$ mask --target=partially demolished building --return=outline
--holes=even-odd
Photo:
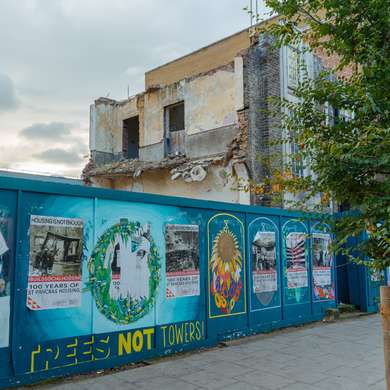
[[[270,151],[270,141],[281,138],[282,131],[279,117],[268,114],[269,96],[281,96],[292,99],[300,78],[299,55],[296,48],[275,49],[267,37],[260,38],[247,29],[204,48],[150,71],[145,74],[145,91],[121,102],[101,97],[91,106],[90,129],[90,161],[83,171],[83,179],[88,184],[101,187],[246,204],[257,204],[268,205],[271,200],[253,192],[235,186],[236,178],[244,182],[250,179],[259,182],[267,174],[267,170],[260,161],[270,153],[275,154],[275,150]],[[318,65],[316,58],[312,56],[307,61],[309,72],[315,72]],[[280,146],[272,146],[279,149],[281,162],[289,152]]]

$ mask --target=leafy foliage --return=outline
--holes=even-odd
[[[148,258],[148,268],[150,273],[149,280],[149,296],[140,298],[126,297],[113,298],[110,294],[110,287],[112,279],[112,272],[111,267],[105,264],[106,253],[110,245],[115,245],[117,236],[120,235],[125,242],[132,239],[140,227],[139,223],[132,222],[125,224],[119,223],[109,228],[100,238],[88,263],[89,275],[89,284],[98,309],[105,317],[116,323],[125,325],[135,321],[143,317],[151,310],[154,305],[156,298],[160,281],[160,275],[161,261],[157,246],[152,238],[150,238],[151,246],[150,254]]]
[[[390,3],[386,0],[266,0],[266,4],[278,17],[278,21],[267,27],[267,31],[263,31],[276,37],[277,45],[296,45],[302,41],[315,53],[326,59],[336,59],[334,68],[320,72],[315,78],[303,77],[295,93],[298,103],[287,101],[274,101],[273,113],[280,116],[286,135],[282,142],[298,146],[290,156],[290,161],[278,170],[274,170],[260,187],[274,193],[287,192],[301,196],[294,206],[303,207],[321,193],[320,208],[328,207],[331,200],[352,210],[334,222],[338,248],[342,247],[349,237],[366,237],[356,252],[347,254],[357,261],[364,261],[375,270],[382,270],[390,265],[390,35]],[[304,177],[293,175],[292,164],[295,160],[310,168]]]

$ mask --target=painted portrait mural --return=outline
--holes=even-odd
[[[282,243],[284,281],[284,289],[285,303],[290,304],[306,302],[310,299],[309,292],[309,248],[308,231],[306,225],[299,220],[290,220],[285,222],[282,228]]]
[[[279,277],[278,273],[279,265],[279,231],[276,224],[270,219],[265,217],[260,217],[251,222],[248,228],[251,261],[251,309],[253,310],[277,306],[280,306],[280,297],[278,292],[279,284]]]
[[[208,239],[209,259],[208,263],[209,301],[209,314],[210,318],[227,316],[241,314],[246,312],[245,260],[244,237],[244,227],[242,222],[235,216],[228,214],[217,214],[208,221]]]
[[[159,286],[161,262],[159,251],[153,239],[149,225],[141,226],[140,222],[123,219],[118,223],[107,229],[99,239],[88,264],[89,274],[89,283],[98,309],[105,317],[116,323],[126,325],[136,321],[149,312],[154,304]]]

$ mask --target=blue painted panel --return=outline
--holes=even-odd
[[[225,334],[237,331],[238,332],[246,328],[248,324],[247,311],[246,271],[247,263],[245,247],[245,216],[239,214],[221,213],[211,214],[207,225],[208,247],[208,332],[213,335],[217,335],[221,338]]]
[[[250,321],[251,328],[258,329],[270,329],[276,326],[282,319],[281,292],[281,279],[282,275],[281,268],[280,241],[279,216],[270,216],[248,215],[247,222],[248,284],[249,293]]]
[[[288,323],[302,320],[306,317],[311,317],[311,282],[310,249],[310,243],[308,235],[309,231],[307,223],[301,220],[282,218],[281,223],[282,228],[281,241],[283,265],[283,285],[284,321]]]
[[[13,288],[15,248],[16,212],[17,195],[16,192],[6,191],[0,190],[0,378],[10,377],[12,374],[10,348],[12,303],[13,293]]]
[[[17,383],[24,384],[51,377],[111,367],[152,357],[216,344],[219,340],[318,319],[318,315],[311,315],[312,283],[309,242],[303,244],[308,284],[303,286],[299,242],[299,234],[308,232],[308,223],[300,221],[301,213],[273,209],[89,188],[45,181],[5,178],[0,177],[0,211],[3,202],[15,218],[17,201],[17,236],[20,243],[16,253],[18,261],[14,263],[15,285],[8,284],[15,295],[15,305],[12,309],[13,322],[11,339],[12,355],[6,348],[0,349],[0,387]],[[30,309],[26,307],[31,237],[36,235],[30,223],[31,215],[50,217],[80,219],[84,225],[82,263],[82,297],[80,306],[38,310],[39,303],[29,301]],[[269,242],[275,232],[276,274],[277,291],[266,251],[273,251]],[[49,277],[52,267],[44,266],[40,264],[29,267],[34,271],[41,266]],[[253,270],[270,272],[267,277],[260,276],[254,281]],[[258,243],[255,259],[253,244]]]
[[[385,283],[385,276],[383,273],[377,274],[372,272],[365,266],[349,262],[347,265],[349,292],[349,303],[353,304],[358,308],[363,311],[371,313],[377,312],[379,309],[379,304],[380,286]],[[356,248],[359,242],[366,239],[364,234],[359,237],[349,238],[347,245],[351,248]],[[356,252],[355,250],[355,255],[359,255]]]
[[[20,248],[18,248],[18,260],[16,270],[17,275],[14,314],[14,321],[19,325],[14,329],[13,340],[13,356],[16,372],[21,374],[25,372],[24,367],[26,357],[19,351],[23,351],[27,343],[35,343],[49,341],[55,339],[80,336],[92,334],[92,302],[90,293],[87,291],[82,294],[81,306],[77,307],[42,310],[32,310],[27,307],[27,290],[30,264],[30,242],[31,216],[41,216],[75,218],[81,218],[84,222],[84,245],[82,266],[83,284],[85,290],[88,280],[87,262],[92,245],[94,224],[93,223],[93,199],[47,195],[36,193],[24,193],[20,200],[19,233]]]

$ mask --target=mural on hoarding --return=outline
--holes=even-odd
[[[252,273],[252,290],[261,306],[280,305],[279,298],[277,293],[278,287],[278,249],[277,244],[278,230],[273,221],[267,218],[258,218],[250,223],[249,228],[249,237],[252,251],[251,255]],[[258,306],[254,301],[251,306]]]
[[[105,360],[118,357],[126,357],[131,361],[135,361],[148,354],[156,353],[156,349],[179,348],[187,344],[201,345],[201,342],[205,340],[205,321],[187,321],[178,323],[154,327],[150,327],[112,333],[105,333],[96,335],[78,336],[70,338],[39,343],[31,347],[30,357],[23,360],[23,372],[34,373],[64,367],[68,367]]]
[[[314,299],[319,300],[324,300],[335,299],[335,288],[332,276],[333,258],[333,254],[331,249],[332,239],[329,229],[326,225],[317,225],[313,228],[312,239],[312,267],[313,283]]]
[[[31,215],[30,222],[30,231],[29,270],[27,294],[27,307],[32,310],[39,310],[80,306],[82,294],[82,270],[81,266],[83,253],[83,221],[79,219]]]
[[[244,227],[241,221],[235,216],[228,214],[218,214],[209,220],[208,227],[209,251],[209,313],[210,317],[220,317],[241,314],[246,312],[245,273],[244,234]]]
[[[208,204],[196,208],[108,199],[85,196],[69,196],[23,191],[20,197],[13,193],[15,204],[8,212],[2,213],[0,204],[0,347],[8,346],[9,302],[10,291],[14,293],[12,348],[0,350],[0,376],[2,383],[15,385],[21,380],[29,381],[83,370],[87,371],[145,360],[155,356],[216,344],[221,337],[228,337],[239,329],[244,333],[253,331],[246,313],[246,276],[253,274],[251,279],[250,298],[261,308],[293,302],[280,299],[280,260],[285,262],[283,270],[286,290],[295,299],[304,300],[306,294],[293,277],[294,288],[287,288],[288,271],[306,267],[306,271],[311,270],[306,249],[302,260],[302,236],[307,234],[305,224],[292,220],[285,224],[282,234],[272,220],[279,221],[279,216],[257,218],[248,228],[248,238],[245,233],[245,220],[254,218],[254,214],[242,212],[235,215],[224,213],[212,214]],[[26,305],[26,286],[20,285],[32,276],[42,278],[77,276],[81,281],[79,304],[74,306],[76,298],[60,304],[60,299],[43,306],[54,305],[53,310],[30,310]],[[23,239],[18,243],[17,288],[10,289],[10,263],[14,255],[14,239],[12,235],[17,199],[19,200],[18,233]],[[318,251],[313,256],[316,266],[327,266],[324,243],[318,240]],[[62,293],[63,286],[56,286],[54,282],[47,280],[48,295]],[[250,272],[246,269],[245,248],[250,248],[251,255]],[[263,314],[251,317],[256,321],[263,321]],[[302,323],[314,317],[302,317],[298,321]],[[187,278],[191,273],[191,282]]]
[[[15,348],[22,346],[32,359],[26,359],[25,354],[19,354],[15,359],[15,370],[19,374],[107,359],[128,355],[128,361],[136,360],[148,354],[156,354],[156,348],[180,349],[189,344],[201,344],[205,337],[205,312],[201,303],[200,278],[200,246],[199,229],[204,213],[196,209],[99,199],[95,201],[85,198],[63,197],[31,193],[23,196],[21,234],[28,234],[31,230],[31,215],[36,216],[40,212],[59,220],[82,220],[83,224],[82,289],[81,307],[65,307],[60,310],[20,310],[20,330],[14,337]],[[185,299],[171,299],[166,296],[167,277],[176,271],[181,272],[190,271],[196,273],[190,289],[181,287],[181,278],[177,294],[198,294],[184,295]],[[56,268],[51,271],[40,265],[34,271],[52,277]],[[28,243],[23,243],[23,254],[27,258],[30,251]],[[77,235],[73,232],[55,234],[73,238]],[[22,270],[27,276],[30,272],[28,265]]]
[[[120,222],[106,230],[99,239],[88,263],[89,275],[89,283],[98,309],[105,317],[118,324],[128,324],[138,320],[147,314],[154,305],[160,280],[160,271],[161,263],[158,249],[151,235],[149,225],[141,226],[140,222],[130,222],[123,218]]]
[[[290,220],[285,223],[283,227],[283,238],[282,243],[284,264],[285,282],[285,294],[287,303],[300,303],[309,299],[308,285],[308,268],[309,248],[307,240],[307,229],[305,224],[298,220]]]
[[[10,248],[12,245],[11,241],[12,231],[12,220],[7,209],[0,207],[0,348],[8,347],[9,343],[9,332],[10,310],[10,281],[11,255]]]
[[[167,224],[165,227],[166,249],[166,298],[169,299],[192,296],[196,296],[200,295],[199,239],[199,225],[189,225]]]

